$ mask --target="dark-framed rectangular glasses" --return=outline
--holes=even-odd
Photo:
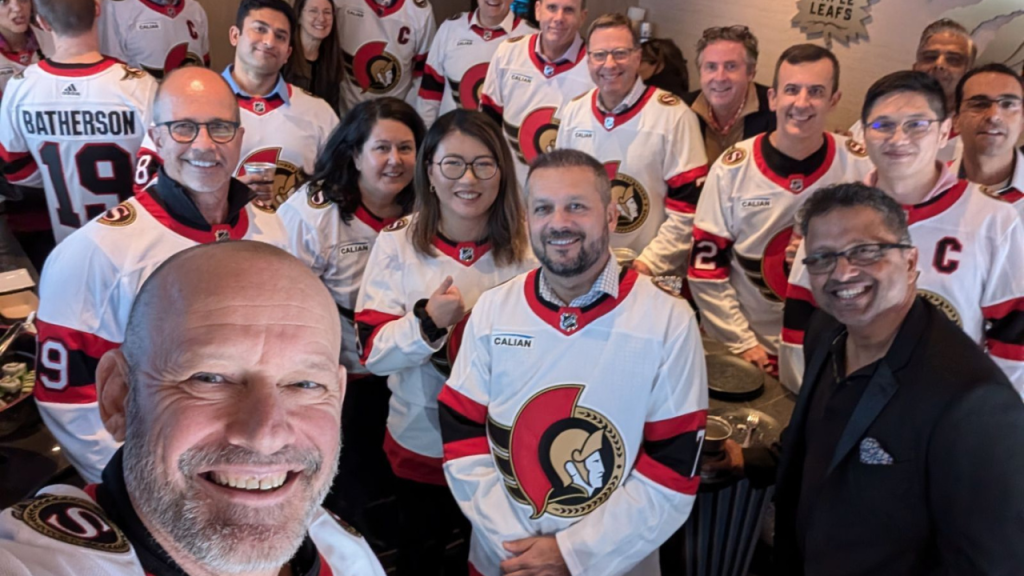
[[[200,129],[205,126],[211,141],[222,144],[231,142],[236,136],[240,123],[230,121],[218,120],[207,122],[196,122],[189,120],[178,120],[156,124],[166,127],[172,139],[176,142],[184,144],[193,143],[198,136]]]
[[[851,264],[857,266],[867,266],[877,263],[889,249],[908,249],[914,246],[901,243],[872,243],[857,245],[843,251],[815,253],[810,255],[802,260],[809,273],[815,275],[827,274],[834,270],[840,257],[844,257]]]
[[[477,158],[470,163],[458,156],[446,156],[436,163],[440,168],[442,175],[451,180],[458,180],[462,178],[470,168],[475,176],[478,180],[488,180],[492,178],[497,174],[498,168],[496,161],[492,158],[487,157]]]
[[[968,112],[979,114],[988,111],[994,103],[1000,111],[1010,112],[1019,111],[1024,107],[1024,101],[1020,97],[1012,96],[1006,96],[994,99],[983,96],[975,96],[963,101],[962,106]]]
[[[637,48],[618,48],[613,50],[597,50],[588,52],[589,57],[594,63],[601,64],[605,62],[608,58],[610,56],[615,62],[622,63],[626,62],[632,53],[639,49]]]

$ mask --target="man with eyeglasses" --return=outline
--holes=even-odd
[[[281,72],[291,52],[291,32],[297,29],[296,18],[290,5],[283,0],[243,0],[237,12],[236,23],[229,32],[229,39],[236,48],[234,62],[223,71],[222,75],[232,88],[241,109],[241,124],[247,132],[235,176],[258,193],[256,206],[268,211],[274,211],[313,171],[317,155],[339,121],[337,114],[325,101],[286,82]],[[156,172],[161,159],[154,153],[151,141],[147,139],[142,145],[135,174],[137,187],[143,187]]]
[[[777,119],[778,130],[740,142],[725,152],[711,168],[696,210],[688,276],[690,289],[702,315],[702,326],[708,336],[726,345],[730,351],[769,374],[777,373],[777,358],[790,259],[787,252],[794,234],[794,218],[800,206],[814,190],[832,183],[861,180],[870,170],[870,163],[861,144],[826,132],[827,117],[841,99],[839,62],[831,52],[814,44],[801,44],[786,49],[777,61],[770,97]]]
[[[684,99],[698,116],[709,162],[713,163],[726,150],[740,141],[751,138],[759,134],[774,131],[777,125],[775,112],[770,109],[768,87],[754,82],[759,51],[757,39],[745,25],[711,27],[705,30],[696,47],[701,89],[688,94]]]
[[[98,29],[102,53],[146,71],[158,79],[177,68],[191,65],[210,66],[210,52],[208,22],[207,15],[199,0],[114,0],[103,2],[98,24]]]
[[[58,243],[87,222],[132,194],[132,157],[138,151],[150,121],[157,82],[147,74],[101,54],[95,30],[96,4],[93,0],[39,0],[36,4],[39,21],[45,29],[53,32],[56,50],[52,57],[28,68],[10,80],[0,108],[0,151],[6,178],[11,184],[44,188],[54,240]]]
[[[731,466],[745,469],[748,476],[770,475],[777,462],[775,554],[779,574],[806,576],[896,576],[932,574],[1016,574],[1024,561],[1024,547],[1018,545],[1024,516],[1024,449],[1024,406],[1003,373],[982,350],[918,290],[919,271],[929,265],[926,250],[913,246],[908,221],[916,217],[881,189],[857,183],[835,185],[815,193],[804,206],[801,221],[810,289],[823,312],[816,312],[808,328],[806,378],[778,455],[763,448],[742,449],[730,440],[726,448]]]
[[[606,14],[592,22],[587,35],[588,65],[596,88],[566,103],[557,115],[560,124],[557,141],[559,147],[583,151],[597,158],[605,167],[612,181],[617,221],[611,244],[625,254],[619,261],[630,259],[634,268],[647,275],[661,275],[684,269],[688,260],[694,214],[702,183],[707,174],[707,161],[700,138],[697,116],[676,95],[644,84],[639,75],[641,56],[639,39],[628,18],[620,14]]]
[[[967,71],[973,67],[977,54],[977,48],[969,31],[957,22],[950,19],[943,18],[928,25],[921,34],[912,70],[926,73],[936,79],[942,87],[946,103],[946,110],[955,111],[955,93],[958,83]],[[963,145],[956,130],[951,130],[946,143],[939,152],[938,157],[943,162],[956,162],[963,153]],[[859,119],[850,129],[850,136],[857,141],[863,142],[866,135],[863,122]]]
[[[885,76],[868,89],[862,113],[868,152],[877,168],[865,181],[880,188],[907,210],[910,235],[920,254],[917,287],[921,295],[959,325],[973,341],[984,348],[1022,395],[1024,390],[1024,223],[1010,204],[970,189],[968,181],[958,179],[937,156],[946,141],[950,124],[940,83],[922,72],[902,71]],[[781,366],[783,384],[797,390],[803,380],[805,330],[814,307],[822,303],[809,290],[812,279],[802,261],[809,250],[801,245],[791,274],[785,309]],[[850,281],[835,289],[832,295],[852,304],[872,298],[877,287],[870,279],[860,282]]]
[[[38,320],[39,362],[35,397],[44,420],[61,445],[64,454],[88,482],[100,482],[100,473],[120,445],[104,428],[97,405],[95,381],[98,358],[124,341],[127,318],[138,289],[153,270],[174,254],[195,245],[227,240],[252,239],[286,248],[286,234],[277,216],[254,208],[249,188],[230,176],[239,158],[245,132],[239,125],[239,110],[230,86],[214,72],[196,66],[173,71],[161,84],[154,106],[154,125],[148,132],[164,162],[156,178],[142,192],[86,224],[56,248],[41,275]]]
[[[964,153],[958,165],[951,168],[960,178],[968,180],[978,190],[1011,203],[1024,216],[1024,151],[1014,148],[1024,129],[1024,78],[1013,70],[1002,64],[993,63],[972,70],[963,77],[957,87],[954,125],[963,142]]]
[[[529,164],[537,157],[554,149],[558,130],[554,117],[561,106],[574,97],[595,87],[586,65],[582,65],[587,54],[586,45],[579,32],[587,16],[584,0],[536,0],[536,14],[540,27],[540,33],[510,39],[499,46],[492,59],[481,92],[481,111],[490,114],[501,127],[514,154],[518,182],[524,190]]]

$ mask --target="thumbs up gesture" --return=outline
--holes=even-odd
[[[453,280],[452,276],[447,276],[441,284],[428,299],[425,310],[438,328],[447,328],[457,323],[465,316],[466,310],[462,295],[458,288],[453,285]]]

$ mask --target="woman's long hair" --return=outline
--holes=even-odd
[[[523,262],[528,249],[525,214],[517,184],[515,167],[512,155],[498,125],[482,112],[458,109],[447,113],[438,118],[428,132],[418,153],[415,172],[416,206],[417,217],[409,231],[414,247],[419,253],[430,256],[436,255],[432,243],[439,231],[441,216],[440,202],[430,183],[428,169],[441,142],[449,133],[458,132],[475,139],[482,143],[494,157],[499,169],[499,190],[488,216],[488,236],[497,263],[502,266]]]
[[[341,51],[337,28],[337,8],[332,0],[327,0],[335,14],[330,34],[321,42],[317,61],[318,72],[314,82],[311,65],[306,59],[302,44],[301,27],[302,14],[309,0],[295,0],[294,12],[299,22],[295,32],[293,50],[284,70],[284,75],[287,81],[300,87],[327,101],[336,112],[340,110],[340,91],[344,73],[341,58]]]
[[[311,189],[322,191],[326,198],[338,205],[343,221],[348,222],[361,203],[361,193],[358,183],[360,174],[355,165],[355,158],[361,151],[378,121],[385,119],[394,120],[406,126],[412,131],[417,150],[423,141],[426,129],[422,120],[413,107],[401,100],[391,97],[386,97],[363,102],[354,107],[344,118],[328,139],[316,161],[313,174],[309,179]],[[414,185],[411,181],[395,198],[395,203],[401,206],[403,215],[412,212],[415,199]]]

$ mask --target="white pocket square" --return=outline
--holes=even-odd
[[[860,442],[859,454],[860,462],[869,465],[892,465],[894,461],[893,457],[883,449],[880,443],[875,438],[867,437]]]

